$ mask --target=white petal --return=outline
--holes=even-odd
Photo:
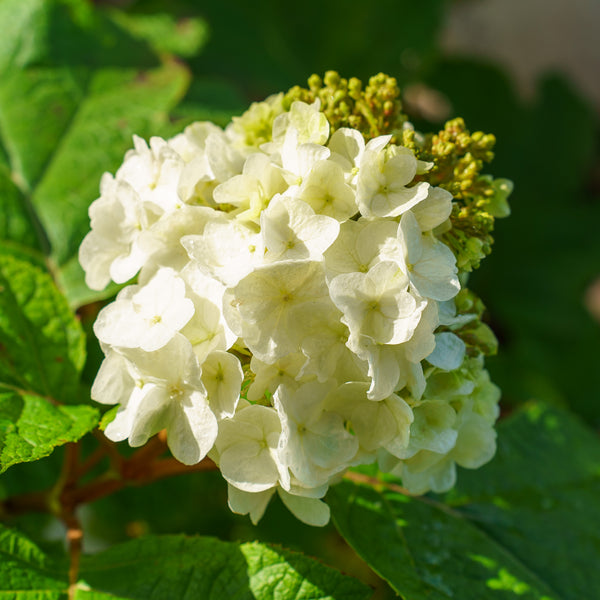
[[[262,492],[254,493],[245,492],[236,488],[232,485],[228,483],[228,505],[232,512],[239,514],[249,514],[252,522],[255,526],[262,517],[271,498],[275,492],[275,486],[271,489]]]
[[[451,371],[460,367],[464,359],[466,349],[465,344],[458,336],[450,332],[443,332],[435,334],[436,345],[434,351],[427,357],[427,361],[434,366],[447,371]]]
[[[330,510],[328,505],[324,502],[318,499],[293,495],[288,493],[279,487],[278,492],[283,502],[290,511],[301,521],[309,525],[320,527],[327,525],[330,518]]]
[[[194,464],[203,459],[213,446],[217,436],[218,430],[217,420],[208,405],[205,395],[199,392],[193,392],[182,399],[180,403],[173,403],[170,422],[167,431],[167,439],[169,447],[175,458],[181,462],[189,465]]]
[[[211,409],[219,419],[233,416],[240,396],[240,389],[244,376],[239,359],[227,352],[219,351],[213,351],[206,359],[202,366],[202,380],[206,388]]]

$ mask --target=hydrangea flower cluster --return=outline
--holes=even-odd
[[[461,288],[455,250],[442,241],[452,227],[453,194],[426,181],[437,165],[401,143],[402,132],[415,132],[407,121],[398,132],[373,135],[348,126],[333,126],[319,97],[308,103],[279,95],[255,105],[224,129],[208,122],[194,123],[172,139],[151,138],[148,145],[138,137],[115,176],[103,175],[100,196],[90,207],[91,231],[81,244],[80,257],[88,286],[99,291],[112,280],[120,285],[138,277],[99,313],[94,329],[106,356],[91,391],[94,401],[120,407],[104,431],[108,438],[138,447],[165,428],[170,451],[181,462],[193,465],[208,455],[228,482],[230,508],[258,521],[275,492],[299,519],[317,526],[329,521],[329,509],[321,498],[349,467],[377,462],[382,470],[399,475],[410,492],[443,491],[454,485],[456,464],[475,469],[493,456],[499,394],[483,367],[481,310],[468,291]]]

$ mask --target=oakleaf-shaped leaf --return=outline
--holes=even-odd
[[[428,599],[494,600],[516,598],[524,600],[577,600],[600,597],[600,577],[597,567],[600,560],[600,505],[597,500],[600,489],[600,442],[569,413],[533,404],[500,425],[498,456],[488,466],[473,472],[460,471],[458,488],[449,495],[446,503],[430,497],[408,497],[393,483],[381,482],[376,488],[347,481],[333,488],[328,496],[336,526],[353,548],[404,597],[414,600]]]

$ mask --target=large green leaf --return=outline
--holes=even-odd
[[[371,596],[371,590],[363,584],[303,555],[258,543],[238,544],[224,542],[211,538],[176,536],[157,536],[135,540],[112,548],[97,555],[83,557],[75,595],[76,600],[169,600],[173,598],[212,600],[233,599],[282,600],[365,600]],[[67,582],[65,562],[52,561],[22,535],[0,526],[0,592],[7,597],[50,600],[66,598]]]
[[[109,598],[151,600],[178,598],[201,598],[205,600],[237,599],[278,600],[362,600],[370,597],[371,592],[367,586],[303,555],[258,543],[238,544],[218,541],[212,538],[173,536],[156,536],[139,539],[110,549],[83,562],[80,576],[82,589],[86,584],[103,595],[93,594],[93,598]],[[76,598],[86,599],[91,596],[81,592]]]
[[[3,251],[0,258],[0,472],[19,462],[35,460],[49,454],[55,446],[78,439],[98,424],[98,410],[89,406],[58,406],[60,402],[74,404],[83,401],[79,394],[79,376],[85,360],[85,339],[80,325],[69,308],[66,300],[56,288],[50,276],[32,264]]]
[[[67,572],[63,565],[46,556],[35,544],[17,532],[0,525],[0,597],[11,600],[19,598],[25,600],[66,600],[68,583]]]
[[[72,304],[81,304],[95,296],[82,286],[83,275],[76,258],[78,247],[89,226],[87,207],[98,194],[99,179],[103,171],[116,170],[131,142],[132,133],[147,137],[161,134],[163,129],[170,128],[169,111],[185,95],[189,82],[189,71],[178,61],[161,65],[155,53],[143,41],[137,41],[83,0],[0,0],[0,22],[11,22],[11,30],[0,45],[0,145],[4,150],[9,173],[0,173],[0,195],[3,212],[16,215],[0,219],[0,235],[12,241],[38,248],[47,246],[44,236],[50,241],[52,261],[57,265],[55,275],[65,288]],[[46,234],[36,226],[39,219]]]
[[[577,600],[600,597],[600,576],[597,567],[600,557],[600,505],[597,500],[600,489],[600,442],[569,413],[533,404],[500,426],[498,455],[489,465],[477,471],[460,473],[458,487],[443,501],[428,497],[407,497],[388,483],[375,488],[347,482],[333,488],[328,497],[336,526],[357,552],[404,597],[411,600],[460,598],[464,600],[498,600],[518,597],[524,600]]]

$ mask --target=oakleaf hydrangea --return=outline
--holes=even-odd
[[[410,492],[445,491],[455,483],[456,465],[475,469],[494,456],[499,393],[484,368],[483,357],[496,349],[493,334],[481,320],[483,305],[465,286],[466,275],[489,250],[493,217],[507,215],[510,183],[479,174],[484,162],[490,159],[493,137],[469,133],[460,120],[452,121],[439,135],[418,133],[402,112],[395,80],[379,74],[365,86],[327,72],[324,81],[313,75],[307,89],[297,88],[255,104],[223,129],[211,123],[194,123],[172,139],[135,139],[116,175],[103,175],[99,197],[90,207],[91,230],[82,243],[79,256],[90,288],[100,290],[111,281],[126,285],[99,314],[94,329],[106,356],[91,391],[94,401],[120,407],[104,431],[108,438],[138,446],[163,429],[172,455],[186,465],[212,458],[228,483],[230,508],[258,522],[275,493],[301,521],[323,526],[330,514],[322,498],[350,467],[374,463],[399,477]]]

